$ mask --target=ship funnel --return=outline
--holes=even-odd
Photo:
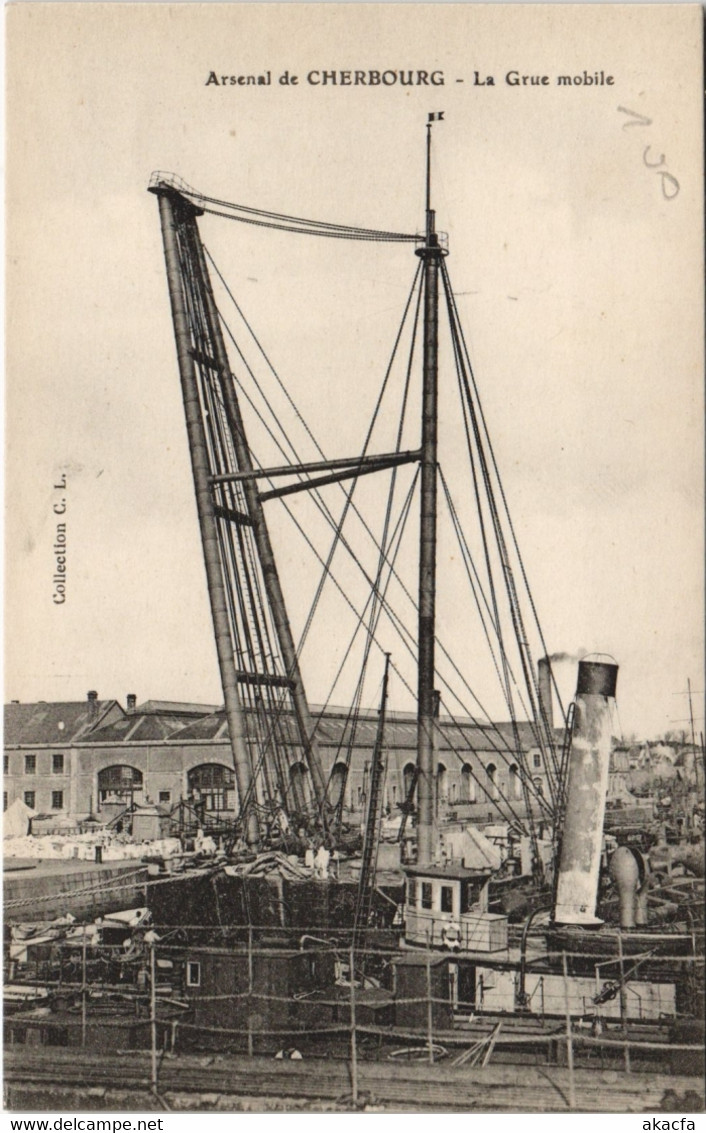
[[[636,923],[636,902],[640,878],[640,870],[637,858],[629,846],[621,846],[616,849],[610,860],[609,872],[618,893],[620,908],[620,925],[624,928],[633,928]]]
[[[568,777],[566,806],[556,893],[554,919],[557,924],[596,925],[601,923],[595,914],[602,846],[604,813],[608,782],[612,737],[611,702],[615,696],[618,668],[616,664],[582,660],[579,664]]]

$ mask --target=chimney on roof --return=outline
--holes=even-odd
[[[544,722],[547,729],[550,733],[554,728],[553,718],[552,679],[550,659],[546,656],[539,659],[538,664],[538,692],[540,719],[537,723]]]
[[[126,698],[127,708],[127,712],[134,712],[136,708],[136,694],[132,693],[128,693]]]
[[[96,720],[98,713],[98,694],[96,690],[92,690],[87,693],[88,711],[88,720]]]

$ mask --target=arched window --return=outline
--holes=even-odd
[[[533,780],[537,793],[540,797],[544,795],[543,787],[543,783],[541,777],[535,776]]]
[[[103,769],[98,774],[98,803],[99,807],[116,803],[126,806],[142,800],[143,782],[143,776],[141,771],[129,765],[114,765]]]
[[[405,799],[408,798],[414,779],[416,767],[414,763],[407,763],[403,769],[404,795]]]
[[[486,767],[487,784],[486,785],[486,792],[489,799],[497,799],[499,795],[496,779],[497,769],[493,763],[489,763]]]
[[[515,764],[511,764],[509,769],[510,783],[510,796],[518,801],[522,796],[522,786],[518,766]]]
[[[221,764],[210,763],[198,765],[190,770],[187,775],[187,787],[189,796],[195,804],[203,806],[206,811],[219,813],[235,811],[235,799],[236,795],[233,769]]]
[[[306,766],[301,760],[291,764],[289,768],[289,775],[290,797],[291,805],[297,810],[304,811],[307,809],[309,796],[308,785],[308,772]]]
[[[437,799],[439,803],[446,803],[448,800],[448,775],[446,766],[440,761],[437,766]]]
[[[339,761],[334,764],[329,781],[329,799],[332,806],[334,807],[338,806],[344,796],[348,773],[348,766],[343,762]]]
[[[472,769],[470,764],[464,764],[461,773],[461,802],[476,802],[476,784],[472,774]]]

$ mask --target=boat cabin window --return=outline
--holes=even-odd
[[[440,908],[442,912],[453,913],[453,887],[449,885],[441,885],[440,902]]]
[[[416,906],[417,892],[416,879],[410,878],[408,880],[407,895],[407,904],[412,907]]]
[[[188,961],[187,963],[186,980],[187,986],[194,987],[200,986],[201,982],[201,977],[200,962],[196,961]]]
[[[432,886],[430,882],[422,882],[421,887],[421,907],[425,909],[432,909]]]

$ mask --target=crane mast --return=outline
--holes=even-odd
[[[202,211],[166,181],[150,187],[158,197],[168,283],[200,529],[219,667],[245,836],[251,847],[259,844],[258,806],[277,795],[291,810],[304,811],[308,801],[297,777],[288,778],[291,743],[278,753],[278,785],[273,788],[266,769],[264,787],[258,787],[255,764],[240,689],[277,691],[281,699],[268,705],[280,719],[268,718],[263,746],[273,748],[284,730],[281,718],[285,704],[295,718],[299,744],[304,753],[318,812],[325,815],[326,779],[313,736],[314,731],[247,438],[225,346],[197,222]],[[277,647],[279,666],[273,665],[271,640]]]

